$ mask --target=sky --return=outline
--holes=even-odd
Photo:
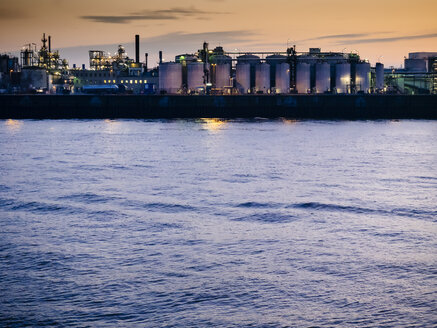
[[[158,1],[138,0],[73,0],[40,0],[36,1],[22,0],[0,0],[0,53],[17,53],[25,44],[34,43],[40,45],[43,32],[52,36],[52,49],[59,49],[62,58],[67,58],[71,64],[88,64],[88,50],[103,50],[115,53],[119,44],[124,45],[130,57],[134,58],[133,43],[135,33],[141,36],[141,59],[145,52],[149,52],[149,68],[157,63],[159,50],[163,51],[165,61],[174,60],[174,55],[194,52],[201,48],[204,41],[209,42],[211,48],[221,44],[227,51],[285,51],[287,45],[296,45],[297,51],[307,51],[309,47],[318,47],[325,51],[358,52],[362,59],[367,59],[373,64],[379,60],[387,66],[399,67],[409,52],[428,51],[437,51],[437,0],[369,0],[365,1],[325,0],[185,0],[162,0]]]

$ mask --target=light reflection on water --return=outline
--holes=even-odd
[[[20,130],[23,124],[23,121],[21,120],[7,119],[9,120],[5,120],[5,125],[10,132],[15,132]]]
[[[218,326],[245,327],[335,326],[366,327],[435,326],[437,257],[435,251],[437,227],[437,128],[435,122],[419,121],[339,122],[199,119],[167,121],[103,120],[76,121],[5,121],[0,127],[0,321],[6,326],[75,326],[205,327]]]

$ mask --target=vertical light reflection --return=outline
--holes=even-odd
[[[115,134],[119,132],[120,132],[121,128],[122,127],[121,122],[109,119],[105,119],[104,122],[105,123],[104,132],[110,134]]]
[[[8,130],[12,132],[15,132],[20,130],[23,124],[23,121],[17,120],[9,119],[5,121],[5,124]]]
[[[202,123],[205,129],[209,131],[214,132],[218,131],[222,129],[226,126],[227,120],[225,120],[217,118],[200,118],[200,120]]]
[[[298,123],[298,120],[290,119],[282,118],[282,122],[287,125],[293,125]]]

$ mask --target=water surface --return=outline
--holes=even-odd
[[[264,120],[243,121],[197,120],[154,121],[126,120],[16,121],[0,121],[0,325],[10,326],[241,327],[431,327],[437,324],[437,123],[430,121],[363,121],[355,122]]]

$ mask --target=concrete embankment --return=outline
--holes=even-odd
[[[111,118],[207,118],[250,118],[259,117],[272,118],[283,117],[299,119],[437,119],[437,95],[281,95],[202,96],[163,95],[0,95],[0,119],[28,119]]]

